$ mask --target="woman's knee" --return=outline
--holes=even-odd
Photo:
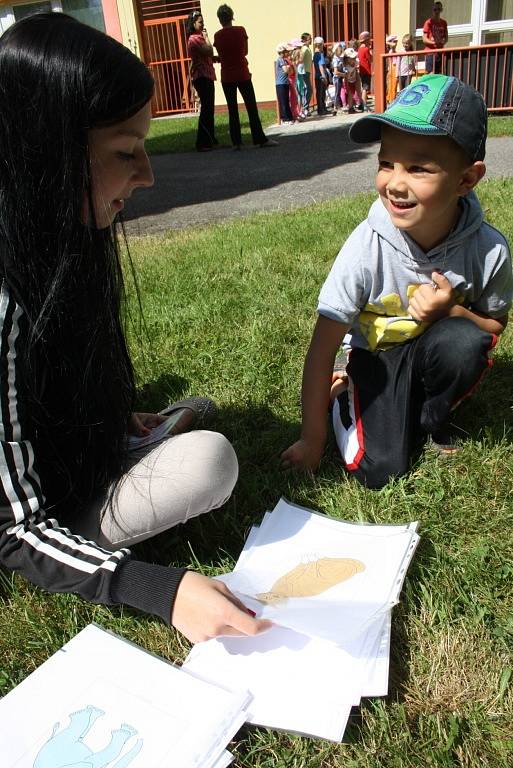
[[[195,452],[197,456],[199,473],[202,477],[205,488],[218,500],[213,506],[222,506],[230,497],[238,477],[238,460],[233,447],[227,438],[220,433],[203,430],[198,430],[190,434],[194,436]]]

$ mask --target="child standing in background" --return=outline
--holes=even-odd
[[[288,44],[288,50],[285,59],[289,66],[289,101],[291,113],[294,121],[303,119],[302,110],[297,88],[297,67],[299,63],[300,57],[301,41],[295,40]]]
[[[412,79],[416,74],[416,57],[412,56],[401,56],[399,62],[399,79],[398,88],[400,92],[402,90],[409,85]],[[411,34],[405,34],[402,39],[402,43],[404,51],[413,51],[413,42]]]
[[[348,112],[350,114],[355,113],[355,102],[359,103],[357,96],[357,54],[355,50],[351,48],[347,48],[344,52],[343,60],[344,70],[344,82],[346,93]]]
[[[288,43],[279,43],[276,49],[278,56],[275,62],[275,84],[279,110],[279,117],[280,123],[286,124],[290,124],[294,122],[290,108],[289,93],[290,88],[289,79],[290,66],[286,58],[288,46]]]
[[[314,54],[313,59],[315,79],[316,96],[317,106],[317,113],[319,116],[329,114],[325,103],[326,97],[326,91],[328,82],[328,78],[326,70],[326,62],[324,54],[324,40],[321,36],[314,37]]]
[[[387,57],[386,62],[387,66],[386,85],[386,100],[388,106],[396,97],[398,85],[399,69],[400,57],[394,56],[396,57]],[[398,39],[396,35],[388,35],[386,41],[387,53],[395,53],[396,51]]]
[[[334,101],[334,106],[335,110],[339,108],[346,108],[346,92],[344,87],[344,69],[343,58],[344,44],[341,42],[337,42],[333,48],[332,69],[333,83],[335,88]]]
[[[370,47],[371,43],[370,38],[370,33],[367,31],[362,31],[359,37],[359,45],[357,51],[359,66],[359,71],[361,82],[363,110],[367,110],[367,96],[371,88],[372,64],[372,52]]]

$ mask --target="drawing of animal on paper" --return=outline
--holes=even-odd
[[[125,723],[111,733],[110,742],[102,749],[95,751],[86,745],[83,740],[87,735],[97,719],[105,715],[104,711],[93,705],[87,705],[86,707],[69,715],[70,723],[62,729],[60,723],[56,723],[51,736],[42,747],[38,753],[33,764],[33,768],[127,768],[139,753],[143,745],[143,739],[138,739],[127,753],[122,754],[125,745],[138,734],[136,729]]]
[[[257,600],[270,604],[278,604],[287,598],[316,596],[334,586],[350,579],[357,574],[366,570],[363,562],[350,558],[336,558],[324,557],[305,563],[301,563],[278,579],[268,592],[259,593],[255,596]]]

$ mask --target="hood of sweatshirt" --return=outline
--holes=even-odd
[[[472,191],[459,199],[460,214],[457,224],[445,239],[426,253],[408,234],[395,227],[385,207],[380,198],[374,202],[370,209],[367,221],[370,227],[382,238],[388,242],[396,250],[408,258],[413,258],[417,263],[428,262],[437,256],[442,252],[446,253],[450,248],[459,247],[464,240],[478,230],[483,221],[483,212],[476,194]]]

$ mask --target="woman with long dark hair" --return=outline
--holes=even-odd
[[[231,445],[222,435],[202,430],[177,434],[129,454],[127,433],[148,435],[164,418],[154,414],[133,414],[134,375],[123,332],[124,288],[115,225],[125,201],[134,190],[152,185],[154,177],[143,145],[151,119],[152,76],[142,62],[117,41],[65,15],[49,13],[25,18],[6,31],[0,42],[0,563],[50,591],[74,592],[91,601],[106,604],[122,603],[162,617],[195,641],[227,631],[253,633],[263,628],[223,586],[197,573],[136,561],[126,547],[218,506],[229,498],[237,477],[237,461]]]
[[[189,14],[186,23],[186,28],[188,55],[191,59],[191,77],[193,85],[200,99],[200,110],[195,148],[199,151],[211,151],[218,143],[215,134],[214,112],[215,108],[215,87],[214,83],[216,79],[215,71],[213,65],[213,48],[204,25],[203,17],[200,11],[194,11]]]

